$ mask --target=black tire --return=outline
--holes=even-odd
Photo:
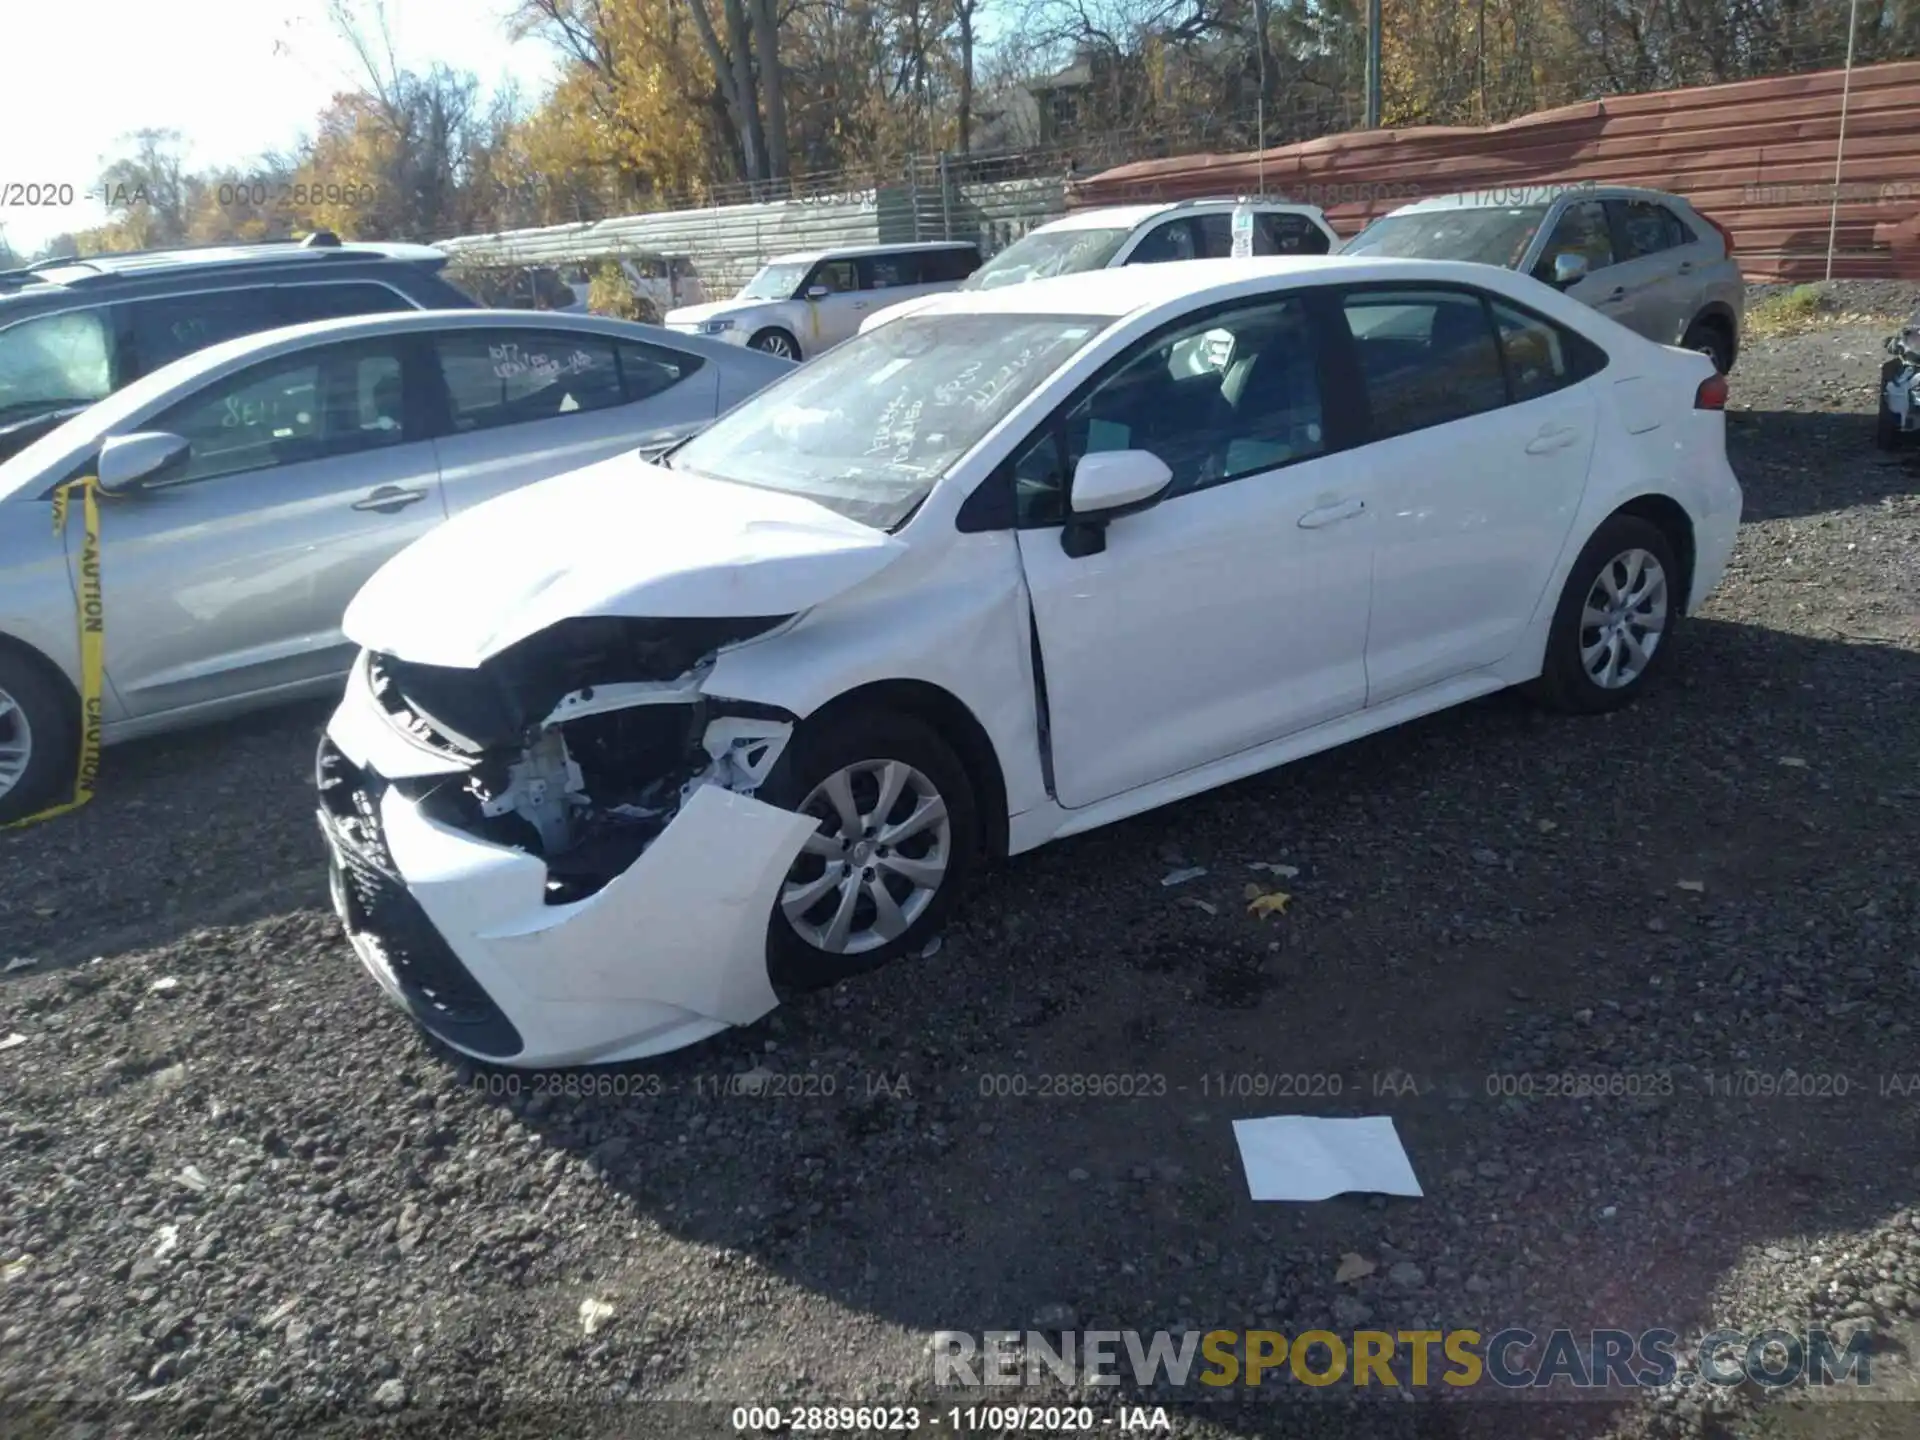
[[[799,361],[802,357],[797,339],[788,331],[779,327],[769,327],[755,333],[748,342],[749,348]]]
[[[925,723],[909,715],[879,709],[824,717],[825,723],[801,725],[756,797],[783,808],[801,809],[817,787],[841,770],[868,762],[894,761],[905,764],[929,782],[946,808],[946,870],[923,909],[899,936],[859,953],[837,953],[814,944],[798,932],[776,896],[769,918],[767,949],[769,975],[776,988],[794,991],[818,988],[878,968],[896,957],[921,950],[938,929],[979,862],[981,832],[973,783],[952,749]],[[828,862],[804,852],[781,887],[822,878]],[[829,806],[818,800],[808,809],[822,818],[821,833],[835,839],[842,828]],[[925,859],[933,846],[917,835],[901,847],[902,858]],[[857,808],[865,807],[878,793],[869,776],[854,780]],[[867,871],[898,901],[903,878],[868,867]],[[872,926],[872,902],[862,897],[854,914],[855,931]],[[895,820],[905,818],[915,797],[904,790],[892,813]],[[838,891],[829,891],[807,916],[830,909]]]
[[[1533,696],[1548,707],[1571,713],[1593,714],[1613,710],[1630,703],[1669,662],[1684,602],[1681,573],[1671,541],[1658,526],[1637,516],[1616,514],[1603,523],[1582,549],[1569,574],[1549,630],[1542,674],[1529,688]],[[1613,569],[1618,558],[1637,550],[1653,556],[1664,576],[1665,611],[1659,636],[1646,663],[1629,679],[1613,688],[1602,684],[1589,672],[1583,658],[1583,644],[1598,643],[1600,632],[1583,629],[1582,620],[1588,598],[1602,583],[1602,574],[1611,570],[1617,580],[1622,572]]]
[[[0,824],[14,821],[69,798],[74,779],[79,739],[77,706],[62,682],[42,662],[0,642],[0,696],[19,712],[0,715],[0,747],[21,734],[22,717],[30,744],[26,771],[0,798]]]
[[[1905,365],[1898,359],[1888,359],[1881,367],[1879,383],[1876,390],[1877,408],[1875,443],[1877,448],[1888,451],[1902,448],[1904,437],[1899,417],[1887,405],[1885,386],[1896,378]]]
[[[1730,326],[1716,316],[1703,316],[1695,319],[1686,330],[1681,343],[1682,348],[1707,353],[1721,374],[1729,374],[1737,356]]]

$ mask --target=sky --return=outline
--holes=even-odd
[[[40,46],[6,66],[0,90],[0,233],[18,253],[33,252],[55,235],[100,224],[106,218],[98,197],[101,169],[121,150],[120,139],[143,127],[180,131],[189,170],[246,163],[266,152],[286,149],[310,129],[335,92],[360,87],[357,61],[327,17],[326,0],[83,0],[70,15],[83,43],[73,63],[50,63],[52,51]],[[511,0],[388,0],[388,22],[400,66],[422,69],[436,62],[475,73],[489,91],[512,79],[531,99],[544,91],[558,68],[554,51],[538,39],[509,40],[505,23]],[[69,207],[27,206],[19,186],[72,186],[76,202]],[[356,0],[361,14],[371,17],[373,0]]]

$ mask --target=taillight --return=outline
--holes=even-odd
[[[1696,391],[1694,409],[1724,411],[1728,399],[1729,387],[1725,376],[1717,373],[1702,381]]]
[[[1734,254],[1736,248],[1733,235],[1725,226],[1709,217],[1701,216],[1718,234],[1722,240],[1726,255],[1730,257]]]

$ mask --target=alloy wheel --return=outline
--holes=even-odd
[[[25,775],[32,759],[33,739],[31,728],[24,709],[4,690],[0,690],[0,797],[10,793]]]
[[[1617,555],[1603,566],[1584,603],[1580,623],[1580,658],[1587,675],[1603,689],[1616,690],[1631,686],[1644,674],[1662,640],[1669,617],[1669,594],[1666,574],[1657,557],[1645,549],[1632,548]]]
[[[783,334],[775,333],[762,338],[757,347],[764,352],[780,358],[794,359],[796,357],[794,344]]]
[[[797,934],[815,948],[832,954],[851,955],[873,951],[898,938],[925,913],[945,879],[952,856],[952,833],[946,803],[930,779],[915,767],[896,760],[867,760],[837,770],[815,787],[798,810],[819,822],[790,871],[779,898],[782,911]]]

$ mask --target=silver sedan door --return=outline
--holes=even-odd
[[[139,426],[183,435],[192,445],[185,470],[157,485],[106,501],[101,515],[107,673],[131,716],[148,716],[195,706],[316,689],[345,671],[353,654],[339,627],[348,602],[378,565],[445,517],[432,443],[419,430],[413,398],[425,369],[416,343],[398,335],[317,346],[267,360],[210,383]]]

